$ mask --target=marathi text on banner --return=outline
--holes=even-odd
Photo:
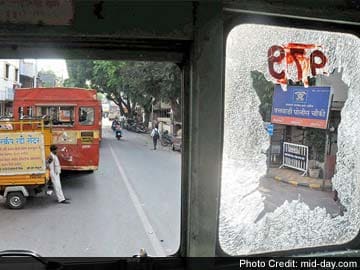
[[[271,122],[277,124],[299,126],[315,128],[326,129],[329,113],[331,92],[331,88],[329,87],[312,86],[307,88],[300,86],[288,86],[287,91],[281,89],[280,85],[275,85],[273,98]]]
[[[0,133],[0,175],[8,175],[41,173],[45,173],[46,168],[45,165],[45,159],[44,138],[42,132],[22,132],[20,133]]]

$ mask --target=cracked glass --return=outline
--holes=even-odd
[[[360,96],[359,89],[360,43],[358,37],[348,34],[258,25],[239,25],[228,34],[226,52],[224,132],[219,238],[221,248],[227,253],[233,255],[251,254],[348,243],[358,234],[360,222],[360,137],[358,133],[360,129]]]

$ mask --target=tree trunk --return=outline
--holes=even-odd
[[[144,111],[145,115],[144,120],[144,125],[147,129],[148,128],[150,119],[151,111],[150,112],[146,111]]]
[[[145,116],[144,123],[145,126],[148,127],[151,113],[152,109],[152,96],[143,107]]]
[[[125,113],[122,102],[122,100],[120,97],[118,107],[119,107],[121,115],[125,115]]]
[[[173,117],[175,118],[173,118],[175,122],[180,122],[182,121],[181,116],[181,105],[177,103],[176,99],[172,99],[171,101],[170,99],[170,105],[173,112]]]

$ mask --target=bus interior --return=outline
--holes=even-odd
[[[313,1],[301,0],[295,1],[239,0],[187,1],[54,1],[53,10],[62,11],[47,14],[40,9],[36,16],[10,17],[0,20],[0,57],[6,59],[37,58],[85,59],[172,62],[181,69],[182,129],[180,226],[178,250],[170,256],[157,260],[149,258],[110,259],[102,258],[83,259],[77,258],[45,260],[30,251],[24,254],[49,265],[53,263],[54,269],[61,264],[63,268],[84,267],[91,261],[93,269],[104,267],[108,269],[142,269],[151,264],[162,269],[200,269],[184,259],[190,257],[231,257],[233,261],[205,262],[209,269],[238,269],[238,256],[339,256],[350,257],[359,255],[360,195],[358,126],[359,108],[360,2],[356,0]],[[336,130],[336,168],[328,169],[336,189],[347,209],[344,215],[332,218],[323,208],[311,207],[300,200],[288,201],[264,214],[264,193],[258,193],[259,178],[266,173],[267,163],[276,161],[277,147],[271,148],[275,156],[269,161],[266,154],[269,147],[269,137],[263,124],[269,121],[268,108],[261,108],[262,100],[253,82],[256,76],[265,83],[279,84],[285,91],[297,86],[312,85],[311,78],[316,77],[316,86],[327,85],[331,79],[338,78],[332,85],[342,84],[346,95],[332,92],[331,127],[327,127],[324,137],[331,138]],[[2,257],[21,255],[19,251],[0,251]],[[300,132],[303,128],[287,128],[286,136]],[[65,108],[41,107],[41,114]],[[9,11],[16,10],[11,2],[4,4]],[[307,66],[300,61],[300,57],[310,59]],[[70,115],[80,115],[80,111],[70,111]],[[284,71],[285,59],[290,68]],[[298,55],[289,60],[288,54]],[[34,10],[34,1],[30,10]]]

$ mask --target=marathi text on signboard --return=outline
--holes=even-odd
[[[329,112],[330,96],[331,91],[330,87],[310,87],[306,88],[301,86],[288,86],[287,92],[281,89],[280,85],[276,85],[274,90],[273,99],[271,122],[277,124],[310,127],[315,128],[326,129]]]
[[[19,133],[0,133],[0,175],[32,174],[35,173],[44,173],[46,169],[45,166],[44,138],[42,132],[23,132]]]

